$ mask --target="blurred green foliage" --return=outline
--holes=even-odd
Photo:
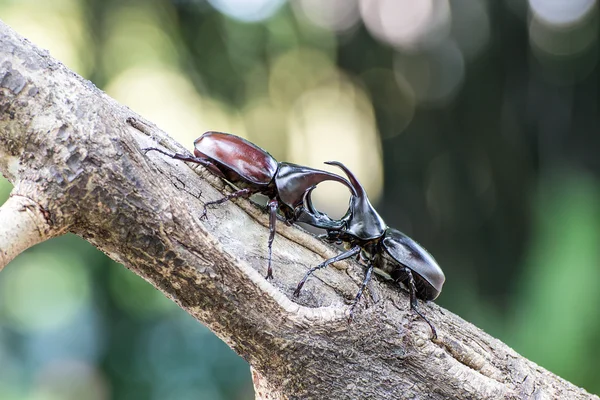
[[[82,239],[69,235],[40,244],[20,255],[0,275],[0,400],[128,399],[254,399],[248,365],[213,334],[145,281],[111,260]],[[3,202],[12,188],[6,180],[0,179],[0,195]]]
[[[600,299],[600,187],[597,43],[598,9],[595,2],[570,2],[557,12],[550,1],[421,0],[414,2],[347,0],[242,1],[238,0],[58,0],[0,0],[0,19],[119,100],[158,124],[186,145],[206,130],[219,130],[246,136],[282,160],[317,166],[328,158],[343,161],[356,172],[387,222],[418,240],[434,254],[448,277],[438,303],[511,345],[525,356],[591,392],[599,393],[596,338],[600,333],[600,317],[594,308]],[[67,236],[44,243],[20,255],[0,275],[0,400],[43,399],[253,399],[249,368],[222,342],[146,283],[78,238]],[[320,208],[339,214],[348,197],[334,188],[320,195]],[[10,184],[0,181],[0,204],[9,194]]]

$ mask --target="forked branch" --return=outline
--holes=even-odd
[[[160,147],[172,152],[185,152],[179,144],[120,104],[0,23],[0,170],[15,186],[11,200],[0,210],[0,268],[26,248],[56,234],[70,231],[84,238],[116,260],[143,277],[223,339],[252,366],[259,399],[331,398],[342,399],[459,398],[463,399],[538,398],[592,399],[596,398],[518,355],[512,349],[446,310],[432,304],[420,308],[438,329],[438,341],[429,340],[430,328],[409,310],[408,295],[383,282],[374,282],[373,289],[380,301],[356,308],[353,324],[347,325],[346,302],[352,299],[364,274],[360,266],[346,262],[347,269],[324,268],[307,282],[299,299],[292,298],[293,290],[307,270],[335,254],[334,250],[298,229],[280,224],[273,248],[274,280],[265,281],[268,228],[266,213],[243,199],[209,210],[207,222],[198,219],[204,203],[220,198],[223,194],[212,186],[222,183],[198,168],[199,175],[182,161],[173,160],[155,152],[144,155],[140,148]]]

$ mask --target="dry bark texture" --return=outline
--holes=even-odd
[[[268,230],[266,214],[244,199],[209,210],[207,222],[198,218],[204,202],[222,197],[223,183],[204,171],[155,153],[143,154],[141,148],[159,145],[173,151],[186,151],[160,130],[111,98],[8,28],[0,22],[0,170],[15,186],[11,199],[0,211],[0,269],[23,249],[55,235],[72,231],[151,283],[224,340],[251,365],[258,399],[394,399],[413,398],[444,399],[583,399],[596,398],[524,358],[499,341],[435,304],[423,305],[422,310],[438,329],[439,339],[431,342],[429,327],[409,311],[407,295],[388,282],[375,281],[372,288],[380,301],[361,304],[351,325],[346,322],[347,301],[354,296],[364,271],[356,263],[347,263],[344,269],[326,268],[309,281],[299,299],[292,298],[293,289],[308,268],[337,252],[297,228],[278,223],[278,233],[273,247],[274,281],[265,281]]]

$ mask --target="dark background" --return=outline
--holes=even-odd
[[[0,18],[110,95],[156,123],[188,147],[205,130],[225,131],[247,137],[280,159],[315,166],[329,159],[341,160],[357,172],[387,223],[416,239],[435,256],[448,278],[438,303],[513,347],[517,352],[591,392],[599,393],[600,279],[600,160],[598,46],[598,8],[595,0],[550,1],[410,0],[294,0],[190,0],[116,1],[104,0],[16,1],[0,0]],[[253,399],[248,365],[206,329],[174,305],[152,287],[75,236],[67,236],[36,246],[15,259],[0,275],[0,399]],[[321,209],[341,214],[348,197],[336,187],[319,191]],[[0,181],[1,201],[9,195],[10,184]]]

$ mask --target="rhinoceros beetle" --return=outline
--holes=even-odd
[[[327,162],[326,164],[338,166],[345,172],[351,185],[352,194],[349,209],[345,216],[339,221],[329,219],[326,215],[314,209],[311,202],[310,193],[313,188],[309,188],[304,196],[305,206],[300,212],[311,215],[300,219],[314,226],[325,229],[327,233],[322,237],[331,242],[343,243],[350,249],[310,269],[299,283],[294,293],[298,297],[305,282],[312,273],[335,262],[355,256],[362,257],[367,263],[365,277],[350,309],[350,319],[352,319],[352,313],[371,277],[374,266],[388,273],[395,281],[405,284],[409,291],[411,308],[430,325],[434,339],[437,335],[434,325],[419,311],[417,299],[434,300],[440,294],[445,278],[443,272],[434,259],[424,248],[401,232],[387,226],[371,204],[363,187],[352,172],[339,162]]]
[[[269,212],[268,266],[266,278],[272,278],[271,256],[278,210],[281,211],[287,223],[298,221],[325,226],[335,229],[341,228],[342,222],[333,221],[320,212],[308,213],[302,212],[304,203],[310,204],[310,192],[317,184],[328,180],[340,182],[350,188],[349,184],[343,177],[324,171],[290,163],[278,162],[266,151],[241,137],[225,133],[208,131],[194,142],[194,156],[177,153],[171,154],[159,148],[148,148],[142,149],[145,153],[149,151],[157,151],[172,158],[202,165],[215,175],[228,181],[236,186],[238,190],[218,200],[205,203],[201,218],[206,218],[207,206],[220,204],[237,197],[248,197],[257,193],[265,195],[269,200],[267,204]],[[306,192],[309,192],[307,200]]]

